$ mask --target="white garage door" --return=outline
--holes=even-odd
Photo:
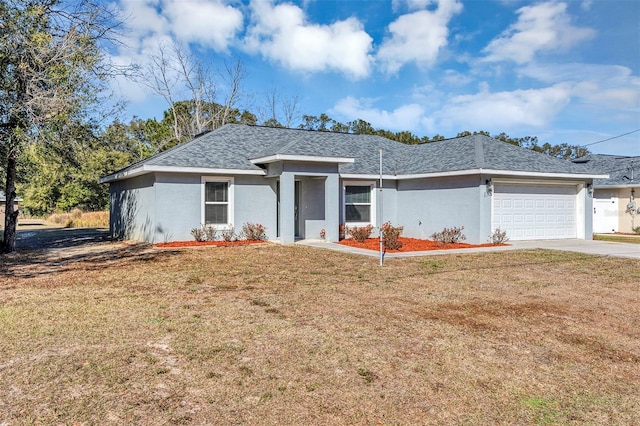
[[[507,236],[512,240],[562,239],[577,237],[576,209],[576,186],[533,186],[496,184],[493,197],[493,229],[499,228],[507,231]]]

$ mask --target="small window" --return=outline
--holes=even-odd
[[[225,225],[229,224],[230,214],[230,182],[226,180],[224,181],[204,181],[204,224],[221,225]]]
[[[368,186],[345,186],[345,221],[348,223],[358,222],[369,223],[371,222],[371,186],[367,185]]]

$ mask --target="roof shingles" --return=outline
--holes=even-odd
[[[601,186],[640,186],[640,156],[631,156],[633,157],[596,154],[589,154],[587,156],[574,160],[577,166],[582,167],[582,169],[593,173],[604,173],[609,174],[609,179],[595,179],[594,184],[596,187]]]
[[[584,168],[576,164],[501,142],[483,135],[474,135],[418,145],[406,145],[378,136],[314,131],[230,124],[121,170],[111,176],[142,165],[244,170],[261,170],[250,160],[280,154],[298,156],[353,158],[353,163],[339,165],[340,174],[379,174],[379,150],[383,151],[383,173],[387,175],[413,175],[477,169],[553,173],[590,174]]]

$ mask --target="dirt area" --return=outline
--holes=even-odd
[[[140,256],[152,249],[150,244],[114,240],[110,237],[108,229],[96,228],[65,228],[47,223],[40,219],[21,219],[17,231],[16,252],[8,255],[0,255],[0,274],[20,265],[19,274],[31,275],[31,271],[39,273],[43,271],[55,272],[60,270],[63,265],[92,262],[113,263],[129,256]]]

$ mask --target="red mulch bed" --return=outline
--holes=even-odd
[[[399,237],[399,241],[404,245],[398,250],[385,250],[390,253],[397,252],[428,251],[433,250],[471,248],[486,247],[496,246],[497,244],[490,243],[480,244],[455,243],[442,245],[437,242],[429,240],[409,238],[405,237]],[[360,243],[352,239],[345,239],[338,242],[343,245],[360,248],[378,251],[379,249],[379,239],[375,238],[368,238],[364,243]]]
[[[201,242],[197,241],[179,241],[163,243],[158,243],[154,246],[162,248],[191,247],[206,246],[224,247],[231,246],[249,245],[250,244],[266,243],[262,240],[241,240],[239,241],[205,241]]]

